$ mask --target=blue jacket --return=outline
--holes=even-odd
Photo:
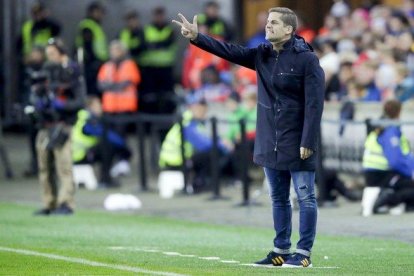
[[[212,147],[213,143],[213,140],[208,136],[204,133],[203,133],[199,130],[198,125],[202,123],[196,120],[192,120],[184,129],[183,131],[185,140],[191,144],[194,148],[196,152],[205,152],[209,151]],[[219,141],[218,143],[219,151],[220,149],[223,153],[227,152],[227,151],[223,144]]]
[[[90,118],[89,119],[86,123],[82,130],[85,135],[92,136],[99,138],[101,138],[103,134],[104,130],[104,128],[99,118],[91,114]],[[119,148],[123,148],[126,147],[126,142],[123,137],[122,137],[117,133],[112,130],[108,130],[107,134],[107,138],[109,142],[110,143],[115,147]]]
[[[196,40],[190,43],[234,63],[256,70],[258,81],[258,103],[257,126],[254,154],[255,163],[262,166],[279,170],[315,170],[316,164],[315,154],[305,160],[300,160],[300,146],[316,150],[324,101],[324,74],[317,57],[310,46],[300,36],[295,36],[285,43],[283,50],[275,52],[270,44],[262,44],[252,49],[216,40],[200,33]]]
[[[412,153],[405,155],[403,154],[400,145],[401,131],[399,127],[394,126],[386,127],[378,137],[378,142],[382,147],[384,154],[388,161],[391,169],[409,178],[413,177],[414,171],[414,157]]]

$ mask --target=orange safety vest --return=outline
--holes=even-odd
[[[138,109],[138,102],[137,85],[141,82],[141,77],[139,69],[134,61],[128,59],[117,65],[111,61],[106,62],[99,70],[98,79],[99,82],[105,82],[118,83],[126,81],[133,83],[121,91],[104,91],[102,99],[103,111],[109,113],[136,112]]]

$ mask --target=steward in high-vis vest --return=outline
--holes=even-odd
[[[96,85],[96,78],[100,67],[108,58],[107,40],[106,35],[101,25],[101,22],[105,13],[105,8],[98,2],[94,2],[88,6],[87,13],[87,17],[80,22],[78,26],[78,33],[76,39],[76,43],[78,58],[79,61],[83,62],[85,78],[87,86],[87,91],[88,95],[99,95]]]
[[[220,18],[219,14],[220,12],[220,7],[218,3],[214,1],[210,1],[205,4],[205,12],[198,15],[198,24],[206,26],[208,30],[208,34],[221,39],[228,41],[232,39],[231,31],[228,26],[224,19]]]
[[[113,165],[109,172],[110,178],[105,173],[101,173],[100,178],[100,185],[108,187],[115,185],[118,181],[114,181],[118,176],[128,174],[130,170],[129,161],[131,156],[131,152],[128,147],[126,141],[121,135],[110,128],[106,130],[106,141],[103,140],[104,128],[102,121],[102,106],[99,98],[95,97],[89,97],[87,101],[87,108],[79,111],[77,115],[77,120],[72,130],[72,159],[75,164],[92,164],[99,163],[101,166],[101,172],[107,168],[107,165]],[[108,164],[104,163],[103,151],[104,149]]]
[[[102,97],[103,111],[107,113],[113,113],[136,112],[138,109],[138,101],[137,86],[141,79],[139,70],[135,62],[127,56],[127,49],[120,41],[112,41],[110,47],[111,59],[102,66],[98,75],[98,85],[103,94]]]
[[[176,60],[177,46],[175,42],[175,36],[173,28],[167,19],[165,8],[159,7],[154,9],[152,16],[152,23],[145,26],[144,29],[144,33],[146,49],[141,55],[138,62],[142,71],[143,80],[141,88],[143,93],[155,93],[159,96],[159,94],[173,91],[174,86],[173,69]],[[145,103],[145,98],[142,99]],[[145,109],[145,104],[142,105]]]
[[[101,159],[100,153],[101,149],[100,145],[102,141],[102,136],[104,131],[101,119],[102,113],[102,107],[99,98],[91,97],[87,99],[87,108],[77,112],[77,120],[72,129],[72,159],[75,164],[88,164],[93,163]],[[131,155],[130,151],[127,146],[125,139],[123,138],[117,133],[110,128],[107,132],[107,141],[106,148],[110,160],[117,156],[120,159],[128,160]]]
[[[23,56],[26,57],[30,54],[34,46],[38,46],[45,47],[47,44],[50,38],[59,36],[61,29],[60,25],[56,22],[47,17],[47,12],[46,7],[39,3],[35,3],[31,9],[31,13],[32,19],[25,22],[22,27],[21,36],[19,43],[23,53]]]
[[[88,135],[84,132],[84,128],[92,116],[88,110],[81,109],[83,110],[78,111],[77,116],[77,120],[75,124],[72,129],[72,158],[74,163],[81,163],[87,159],[88,152],[99,143],[99,136],[97,137],[92,135]]]
[[[388,189],[381,197],[381,193],[374,207],[374,212],[377,212],[380,207],[385,205],[394,206],[400,203],[414,204],[414,156],[410,151],[410,145],[408,140],[401,132],[400,128],[391,121],[388,126],[376,128],[370,132],[365,142],[365,147],[362,164],[367,186],[375,186]],[[396,100],[389,100],[384,105],[384,118],[390,120],[398,120],[401,108],[401,103]]]
[[[126,27],[122,29],[119,35],[119,39],[127,48],[131,57],[139,66],[139,59],[141,54],[145,48],[145,43],[144,32],[140,25],[139,15],[135,10],[126,14],[125,18],[126,22]]]
[[[185,158],[191,161],[191,168],[195,173],[195,178],[198,186],[204,186],[205,180],[210,174],[211,152],[213,144],[212,138],[207,133],[203,122],[206,118],[208,109],[206,101],[199,97],[190,95],[187,99],[189,108],[183,115],[183,120],[184,148]],[[181,132],[179,124],[177,122],[168,132],[162,144],[160,152],[159,165],[161,169],[179,169],[183,164],[181,145]],[[218,145],[220,153],[218,161],[221,170],[225,165],[226,155],[228,151],[220,141]]]
[[[169,131],[166,136],[162,144],[160,152],[159,164],[160,168],[179,168],[183,164],[181,147],[182,143],[181,136],[181,131],[179,123],[175,123]],[[189,142],[184,140],[184,148],[185,158],[189,159],[193,156],[194,150],[193,145]],[[188,128],[193,118],[192,114],[189,110],[183,113],[183,117],[182,124],[184,128]],[[203,131],[204,127],[200,125],[196,127],[198,131]]]

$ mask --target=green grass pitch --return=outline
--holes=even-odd
[[[73,217],[32,217],[32,207],[13,204],[0,203],[0,275],[126,275],[130,274],[165,275],[269,275],[273,274],[328,275],[374,275],[414,275],[414,246],[395,241],[352,237],[318,235],[312,257],[314,268],[298,269],[266,268],[241,265],[248,264],[265,256],[272,247],[273,233],[271,229],[206,224],[131,214],[116,214],[94,211],[78,210]]]

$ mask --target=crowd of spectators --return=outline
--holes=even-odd
[[[341,0],[334,3],[329,13],[324,17],[324,24],[315,34],[310,42],[314,47],[320,57],[320,62],[325,72],[326,78],[326,101],[342,101],[346,99],[354,101],[375,102],[395,98],[403,102],[414,98],[414,65],[413,61],[414,1],[404,0],[401,7],[393,7],[380,4],[371,4],[352,10],[346,2]]]

